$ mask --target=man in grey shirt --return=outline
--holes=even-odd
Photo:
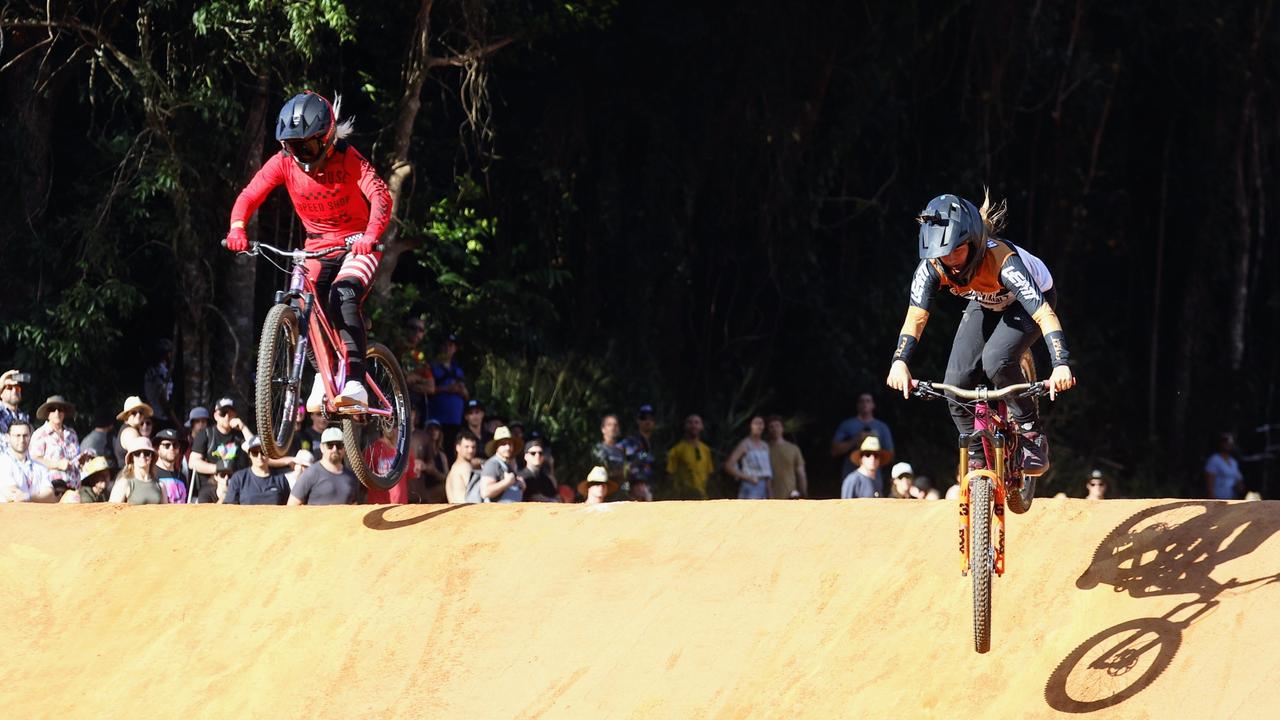
[[[291,506],[298,505],[328,505],[351,504],[356,503],[358,479],[343,464],[345,455],[342,430],[336,427],[329,427],[321,435],[320,462],[310,465],[298,478],[293,487],[287,504]]]
[[[480,472],[480,493],[482,502],[507,503],[522,501],[525,485],[524,480],[517,476],[512,458],[517,449],[517,443],[506,426],[502,426],[496,429],[493,439],[487,444],[486,449],[491,456],[483,465]]]

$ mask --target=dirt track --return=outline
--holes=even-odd
[[[302,508],[42,506],[0,506],[0,709],[13,718],[358,718],[437,718],[1040,717],[1084,713],[1091,717],[1267,717],[1280,707],[1280,503],[1038,500],[1030,515],[1009,517],[1008,574],[995,582],[993,650],[983,657],[971,651],[969,581],[958,574],[953,504],[879,501],[669,503],[596,507],[535,505]]]

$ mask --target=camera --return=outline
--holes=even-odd
[[[11,381],[21,385],[26,385],[32,383],[32,377],[31,373],[21,372],[11,376]]]

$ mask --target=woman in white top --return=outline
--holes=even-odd
[[[754,416],[750,423],[750,434],[738,443],[724,464],[724,471],[740,481],[738,499],[768,499],[770,482],[772,473],[769,452],[769,444],[762,439],[765,423],[763,416]]]

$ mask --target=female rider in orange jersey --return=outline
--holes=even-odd
[[[969,301],[955,335],[944,382],[966,389],[990,382],[997,388],[1023,382],[1019,361],[1026,349],[1043,335],[1054,367],[1048,383],[1050,398],[1074,385],[1065,335],[1053,308],[1056,298],[1053,279],[1044,263],[1027,251],[997,236],[1003,224],[1004,204],[992,207],[987,197],[981,209],[954,195],[946,194],[933,199],[919,216],[919,262],[911,284],[909,305],[886,383],[908,397],[912,380],[908,364],[929,317],[929,306],[941,287]],[[1035,403],[1011,397],[1006,402],[1025,439],[1022,462],[1024,474],[1035,478],[1049,468],[1049,446],[1041,429]],[[974,419],[962,409],[951,405],[952,417],[960,433],[973,433]],[[976,467],[983,465],[980,440],[971,447],[971,463]]]

